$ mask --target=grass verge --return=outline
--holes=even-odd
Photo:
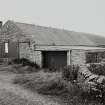
[[[36,91],[41,94],[46,95],[50,97],[55,100],[57,100],[58,97],[60,100],[62,104],[63,102],[63,105],[94,105],[92,104],[97,105],[103,105],[103,104],[98,102],[95,100],[89,100],[89,97],[88,96],[86,97],[87,94],[86,93],[83,97],[82,90],[75,84],[70,83],[72,82],[67,82],[62,79],[61,73],[53,72],[55,73],[47,73],[46,71],[46,73],[42,71],[39,72],[30,74],[23,74],[19,76],[16,77],[14,81],[14,84],[18,84],[24,87],[25,88],[29,89],[34,92],[36,92]]]

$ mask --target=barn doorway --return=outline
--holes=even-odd
[[[58,68],[63,67],[67,65],[67,51],[44,51],[42,52],[43,60],[43,67],[46,68],[57,67]]]
[[[19,58],[19,43],[17,42],[9,42],[8,51],[8,58],[15,59],[15,58]]]

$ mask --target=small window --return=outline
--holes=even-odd
[[[5,46],[5,53],[8,53],[8,43],[6,41]]]
[[[98,57],[98,53],[94,52],[95,53],[87,53],[86,58],[86,63],[98,63],[99,61]]]
[[[86,55],[86,63],[99,63],[103,60],[101,59],[105,59],[105,52],[88,52]]]

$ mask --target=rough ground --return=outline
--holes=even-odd
[[[8,66],[1,66],[0,64],[0,105],[105,105],[102,103],[98,103],[95,101],[89,101],[85,99],[82,100],[78,95],[77,97],[78,89],[77,91],[73,85],[73,88],[70,84],[71,88],[70,86],[70,91],[72,91],[71,94],[69,93],[70,94],[66,93],[68,94],[65,93],[62,98],[62,95],[61,95],[57,97],[58,96],[45,95],[39,94],[36,92],[35,91],[33,92],[28,89],[24,89],[23,86],[19,85],[13,84],[14,79],[16,79],[16,76],[20,76],[22,74],[18,74],[10,72],[11,70],[11,68],[13,72],[14,69],[10,67]],[[73,94],[75,93],[76,95]]]
[[[23,88],[21,86],[12,84],[13,79],[14,79],[17,74],[10,73],[2,71],[0,71],[0,105],[60,105],[60,104],[50,98],[47,97],[39,94],[37,92],[35,93],[30,92],[32,91],[26,90]],[[0,69],[2,68],[1,66]]]

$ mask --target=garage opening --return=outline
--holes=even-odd
[[[57,67],[58,68],[63,67],[67,65],[67,51],[44,51],[42,52],[43,58],[43,67],[46,68]]]

